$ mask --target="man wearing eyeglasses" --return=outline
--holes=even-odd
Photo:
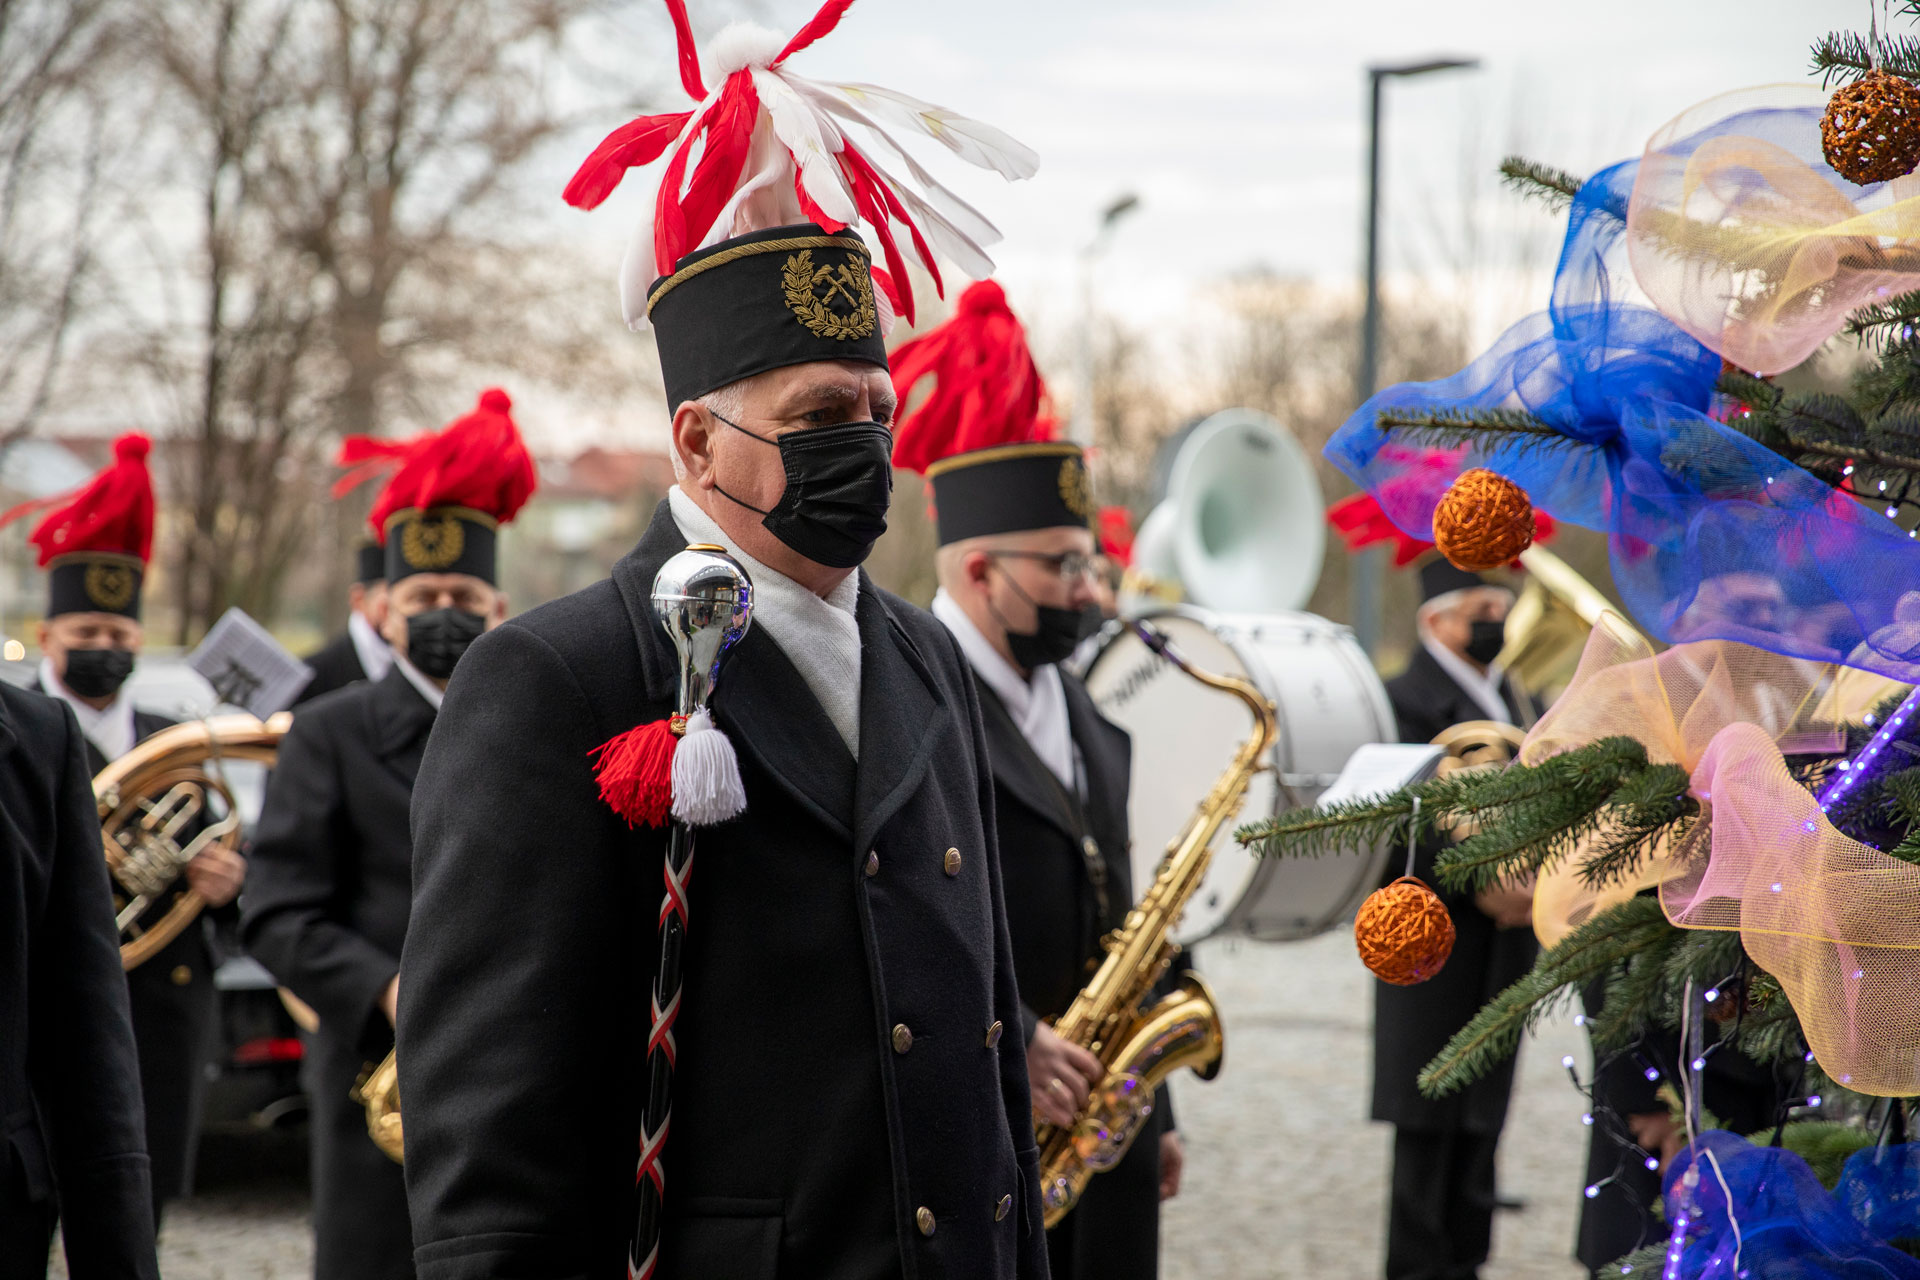
[[[1101,716],[1081,682],[1058,666],[1100,624],[1090,492],[1081,450],[1064,442],[1011,444],[954,455],[928,466],[941,543],[936,562],[940,586],[931,610],[953,632],[974,673],[985,720],[1006,904],[1035,1111],[1052,1125],[1070,1125],[1103,1074],[1098,1058],[1054,1034],[1047,1021],[1065,1011],[1084,983],[1101,935],[1121,924],[1133,902],[1127,816],[1131,748],[1127,733]],[[1154,1116],[1120,1165],[1094,1179],[1079,1203],[1048,1235],[1052,1275],[1057,1279],[1154,1277],[1158,1269],[1158,1201],[1177,1193],[1183,1155],[1162,1090]]]

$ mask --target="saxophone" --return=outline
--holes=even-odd
[[[1121,927],[1101,940],[1105,955],[1090,981],[1052,1026],[1056,1034],[1096,1055],[1106,1072],[1072,1126],[1063,1129],[1037,1121],[1045,1226],[1052,1227],[1073,1207],[1094,1175],[1118,1164],[1150,1116],[1157,1087],[1178,1068],[1191,1066],[1202,1079],[1213,1079],[1220,1067],[1225,1040],[1215,1001],[1206,983],[1194,973],[1183,974],[1177,989],[1148,1007],[1147,1002],[1180,948],[1169,936],[1210,866],[1214,838],[1240,809],[1252,776],[1262,768],[1278,733],[1274,704],[1246,680],[1200,670],[1189,663],[1161,633],[1141,620],[1130,623],[1150,649],[1202,684],[1239,698],[1253,715],[1254,729],[1193,815],[1169,844],[1153,881]]]

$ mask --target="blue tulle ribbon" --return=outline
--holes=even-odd
[[[1721,360],[1654,310],[1614,299],[1614,281],[1625,279],[1621,238],[1638,160],[1604,169],[1586,181],[1574,203],[1548,310],[1519,322],[1462,372],[1436,382],[1399,384],[1372,397],[1335,434],[1326,452],[1410,536],[1431,542],[1433,509],[1453,478],[1471,467],[1488,467],[1524,487],[1537,509],[1608,535],[1615,588],[1641,626],[1669,643],[1725,638],[1794,657],[1844,662],[1908,681],[1920,680],[1920,545],[1892,522],[1710,415]],[[1518,440],[1437,452],[1406,432],[1380,428],[1382,410],[1423,411],[1523,409],[1561,433],[1544,446]]]
[[[1727,1132],[1708,1131],[1675,1158],[1663,1181],[1664,1208],[1674,1229],[1661,1275],[1676,1280],[1920,1280],[1920,1261],[1887,1244],[1888,1240],[1913,1238],[1920,1187],[1915,1144],[1863,1149],[1848,1159],[1836,1190],[1828,1192],[1802,1157],[1784,1148],[1762,1147]],[[1688,1186],[1688,1171],[1698,1163],[1698,1182]]]

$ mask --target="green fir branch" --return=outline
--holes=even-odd
[[[1663,835],[1676,846],[1686,835],[1699,811],[1698,803],[1688,793],[1691,783],[1686,769],[1676,764],[1653,765],[1631,776],[1612,796],[1600,834],[1580,868],[1580,878],[1589,886],[1600,887],[1625,879],[1645,861]]]
[[[1779,403],[1783,395],[1779,388],[1764,379],[1735,367],[1725,367],[1716,381],[1716,389],[1720,394],[1756,410],[1772,408]]]
[[[1417,1086],[1428,1098],[1446,1097],[1480,1078],[1513,1053],[1523,1033],[1534,1026],[1555,1001],[1661,939],[1672,930],[1655,898],[1638,896],[1591,919],[1537,959],[1533,970],[1487,1003],[1420,1073]]]
[[[1830,86],[1837,80],[1866,72],[1874,66],[1872,47],[1866,37],[1854,32],[1830,32],[1812,47],[1812,69],[1821,76],[1823,86]],[[1920,41],[1908,36],[1894,36],[1883,33],[1880,42],[1879,65],[1881,69],[1910,80],[1920,80]]]
[[[1685,932],[1675,927],[1655,940],[1608,975],[1602,1008],[1587,1020],[1596,1053],[1603,1054],[1625,1051],[1633,1046],[1658,1025],[1666,993],[1662,983],[1669,955],[1684,943]]]
[[[1572,173],[1516,155],[1509,155],[1502,160],[1499,169],[1507,186],[1521,195],[1540,201],[1553,211],[1561,211],[1567,208],[1582,189],[1583,180]]]
[[[1920,327],[1920,289],[1899,294],[1884,301],[1863,305],[1851,313],[1843,331],[1849,335],[1863,338],[1880,348],[1907,335],[1901,332],[1909,327]]]
[[[1298,808],[1258,822],[1243,825],[1234,832],[1234,839],[1264,857],[1317,857],[1348,850],[1375,847],[1391,839],[1408,839],[1407,824],[1412,815],[1415,789],[1404,789],[1383,796],[1339,803],[1323,808]],[[1430,824],[1428,815],[1422,812],[1420,826],[1424,831]]]
[[[1440,406],[1426,408],[1405,406],[1380,409],[1375,422],[1381,430],[1405,433],[1419,443],[1437,448],[1453,448],[1466,445],[1488,452],[1516,447],[1526,451],[1585,448],[1584,444],[1564,434],[1557,427],[1525,411],[1505,409],[1474,409]]]

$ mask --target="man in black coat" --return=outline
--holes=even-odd
[[[415,791],[415,909],[401,968],[399,1059],[418,1261],[423,1278],[627,1275],[666,832],[629,826],[600,796],[594,748],[675,711],[677,659],[649,603],[655,573],[691,541],[724,545],[753,575],[754,620],[723,666],[712,714],[737,751],[747,808],[737,819],[699,831],[682,965],[658,1280],[1041,1278],[1047,1269],[1025,1058],[994,836],[991,781],[977,700],[958,647],[943,626],[854,571],[886,524],[892,396],[883,344],[867,304],[869,257],[859,236],[804,224],[761,231],[686,255],[651,294],[680,482],[611,577],[483,636],[454,676]],[[796,322],[781,281],[848,281],[817,302],[839,319]]]
[[[68,1273],[75,1280],[144,1280],[157,1277],[152,1200],[137,1059],[84,738],[71,712],[52,699],[0,683],[0,957],[0,1226],[0,1275],[25,1278],[45,1275],[55,1219],[64,1215]]]
[[[1495,1154],[1513,1082],[1513,1058],[1461,1092],[1433,1101],[1421,1096],[1415,1082],[1420,1071],[1489,999],[1530,970],[1538,949],[1530,925],[1531,886],[1493,888],[1478,894],[1456,894],[1440,889],[1432,867],[1439,845],[1429,842],[1416,851],[1415,874],[1441,894],[1454,922],[1456,940],[1448,962],[1433,979],[1407,988],[1376,982],[1372,1118],[1396,1125],[1386,1263],[1388,1280],[1470,1280],[1488,1257],[1495,1204]],[[1403,742],[1428,743],[1450,725],[1484,719],[1530,727],[1540,708],[1492,664],[1504,645],[1504,624],[1513,593],[1435,557],[1420,569],[1423,602],[1417,619],[1421,642],[1404,674],[1386,683]],[[1405,868],[1396,860],[1386,879],[1397,878]]]
[[[432,497],[409,491],[405,502],[421,505],[392,517],[395,530],[422,527],[439,531],[430,547],[419,537],[389,540],[384,635],[394,659],[386,676],[326,693],[301,708],[280,747],[254,845],[254,873],[243,909],[243,938],[249,952],[320,1018],[310,1037],[302,1077],[310,1108],[316,1280],[404,1280],[415,1273],[403,1171],[369,1137],[365,1107],[350,1096],[362,1074],[391,1051],[400,962],[410,911],[412,846],[408,823],[413,787],[448,679],[467,642],[505,618],[506,598],[497,588],[493,530],[502,518],[465,505],[437,510]],[[406,463],[376,506],[393,505],[394,486],[409,486],[421,468]]]
[[[1121,925],[1134,901],[1127,813],[1132,748],[1127,733],[1100,715],[1082,683],[1058,665],[1101,620],[1094,582],[1084,462],[1077,446],[1060,442],[997,446],[946,458],[928,467],[942,544],[936,560],[941,585],[931,609],[953,633],[972,668],[985,718],[1010,931],[1035,1109],[1053,1125],[1069,1126],[1105,1073],[1097,1056],[1056,1036],[1047,1021],[1063,1013],[1086,982],[1103,934]],[[1177,1192],[1183,1153],[1163,1087],[1143,1130],[1119,1165],[1094,1177],[1078,1204],[1047,1234],[1053,1280],[1149,1280],[1157,1274],[1159,1201]],[[1062,484],[1063,465],[1079,479]]]
[[[349,586],[349,612],[346,629],[304,660],[314,673],[295,701],[296,706],[354,682],[383,679],[392,665],[392,653],[382,634],[386,595],[385,549],[379,542],[369,542],[358,548],[356,580]]]
[[[43,655],[37,687],[70,707],[83,732],[88,765],[96,773],[175,721],[136,709],[127,685],[142,647],[141,592],[150,535],[151,491],[145,464],[144,436],[116,442],[116,462],[69,506],[36,529],[33,538],[64,547],[89,539],[93,546],[63,553],[48,562],[49,606],[37,638]],[[209,919],[202,915],[159,951],[126,973],[138,1058],[156,1224],[166,1203],[190,1189],[216,1006]],[[178,894],[193,890],[214,910],[227,908],[239,894],[246,875],[246,860],[230,848],[215,843],[190,860],[165,901],[148,911],[148,920],[159,917]]]

